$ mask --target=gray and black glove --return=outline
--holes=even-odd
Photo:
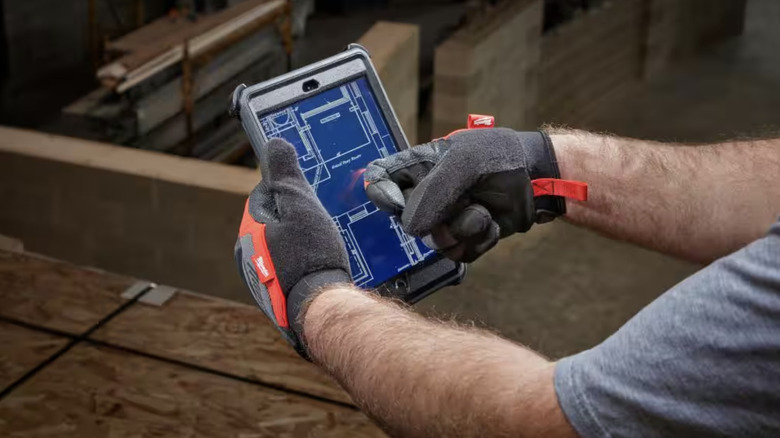
[[[298,166],[297,156],[293,146],[283,140],[275,139],[266,143],[268,166],[262,180],[253,190],[246,204],[235,249],[240,275],[260,307],[293,346],[303,357],[307,356],[302,334],[301,308],[307,298],[329,285],[351,282],[349,263],[344,243],[335,224],[322,205]]]
[[[529,230],[534,223],[548,222],[565,213],[566,209],[563,196],[578,184],[586,189],[585,183],[561,181],[553,148],[549,138],[544,132],[519,132],[504,128],[461,130],[426,144],[408,149],[387,158],[376,160],[369,165],[364,175],[367,196],[381,209],[399,215],[406,231],[414,236],[423,237],[426,243],[456,261],[471,262],[494,246],[500,238]]]

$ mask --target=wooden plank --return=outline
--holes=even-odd
[[[163,437],[272,437],[276,438],[305,437],[380,437],[385,436],[362,414],[350,409],[238,381],[119,351],[88,346],[77,346],[17,389],[0,403],[0,436],[73,437],[109,437],[117,438],[146,436]]]
[[[88,270],[63,263],[36,257],[26,254],[0,251],[0,315],[27,323],[78,335],[84,332],[120,306],[125,301],[119,295],[136,281],[135,280],[117,275]]]
[[[284,52],[280,49],[271,53],[244,71],[224,82],[205,96],[196,102],[192,122],[195,130],[200,131],[220,117],[227,117],[227,102],[225,96],[230,96],[237,85],[241,83],[252,84],[283,73],[286,66],[282,61]],[[186,117],[183,112],[179,112],[133,144],[136,147],[161,151],[168,151],[187,138]]]
[[[114,88],[121,93],[163,70],[181,61],[184,55],[184,42],[189,40],[189,53],[191,57],[197,57],[220,45],[221,41],[230,38],[233,34],[242,32],[247,28],[255,28],[274,19],[286,9],[286,3],[281,0],[249,0],[195,22],[192,28],[182,33],[171,35],[153,46],[154,50],[140,51],[126,56],[98,70],[98,77],[107,87]]]
[[[187,17],[181,16],[173,18],[166,16],[157,19],[113,41],[109,41],[106,46],[106,50],[112,52],[123,52],[126,54],[137,52],[157,50],[162,50],[159,46],[160,42],[174,35],[187,35],[197,24],[201,24],[207,17],[199,14],[194,22]]]
[[[139,303],[120,314],[94,334],[93,338],[113,344],[222,371],[254,380],[340,401],[348,402],[349,398],[336,384],[311,364],[299,358],[256,307],[196,294],[180,292],[162,306],[158,307]]]
[[[53,354],[67,343],[68,339],[3,322],[0,322],[0,389],[6,388]]]
[[[206,95],[231,78],[246,70],[276,48],[281,46],[275,31],[269,29],[259,32],[219,54],[205,66],[196,70],[193,79],[194,88],[192,94],[193,98],[197,100]],[[138,122],[136,135],[143,136],[166,120],[181,112],[183,107],[182,92],[182,77],[177,78],[161,87],[153,93],[144,97],[137,102],[134,111]]]

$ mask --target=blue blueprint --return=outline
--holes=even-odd
[[[260,116],[262,128],[268,138],[282,137],[295,146],[305,175],[336,224],[346,244],[354,283],[367,287],[377,286],[401,272],[435,254],[420,241],[405,234],[394,217],[378,210],[365,196],[361,171],[372,160],[390,155],[397,149],[365,77],[341,86],[326,90],[279,111]]]

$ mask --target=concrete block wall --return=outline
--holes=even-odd
[[[645,1],[641,0],[608,1],[599,9],[591,10],[574,20],[554,29],[542,38],[539,89],[539,98],[536,109],[536,120],[538,124],[549,123],[579,124],[595,106],[618,95],[640,79],[643,66],[643,51],[641,42],[644,37]]]
[[[692,54],[708,44],[741,34],[745,18],[746,0],[649,0],[649,15],[646,45],[647,54],[645,69],[645,77],[651,77],[663,71],[676,61]]]
[[[648,77],[668,69],[670,64],[693,54],[712,43],[742,33],[746,0],[609,0],[545,34],[541,34],[541,0],[508,2],[496,15],[477,18],[437,48],[434,69],[434,137],[462,127],[467,113],[487,113],[497,115],[499,125],[515,128],[532,128],[545,123],[554,123],[585,127],[595,108],[621,98],[629,89]]]
[[[408,24],[385,22],[377,22],[367,33],[362,36],[358,43],[366,47],[371,55],[372,61],[383,83],[385,90],[409,142],[413,145],[417,143],[419,100],[419,79],[420,33],[419,26]]]
[[[494,114],[501,125],[520,129],[528,126],[531,120],[529,112],[536,104],[536,68],[539,58],[543,7],[541,1],[511,1],[498,7],[485,16],[475,20],[436,48],[434,59],[433,124],[433,136],[438,137],[464,127],[467,115],[471,113]]]
[[[233,248],[246,196],[259,178],[254,170],[29,131],[0,127],[0,234],[22,239],[27,250],[79,263],[241,301],[251,301],[238,276],[233,258]]]

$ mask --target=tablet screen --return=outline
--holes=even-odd
[[[367,199],[363,186],[362,171],[371,160],[388,156],[398,150],[365,76],[343,85],[322,91],[275,112],[258,115],[267,138],[283,138],[295,146],[303,172],[336,224],[346,244],[354,283],[364,287],[375,287],[435,254],[419,240],[406,235],[395,218],[379,210]]]

